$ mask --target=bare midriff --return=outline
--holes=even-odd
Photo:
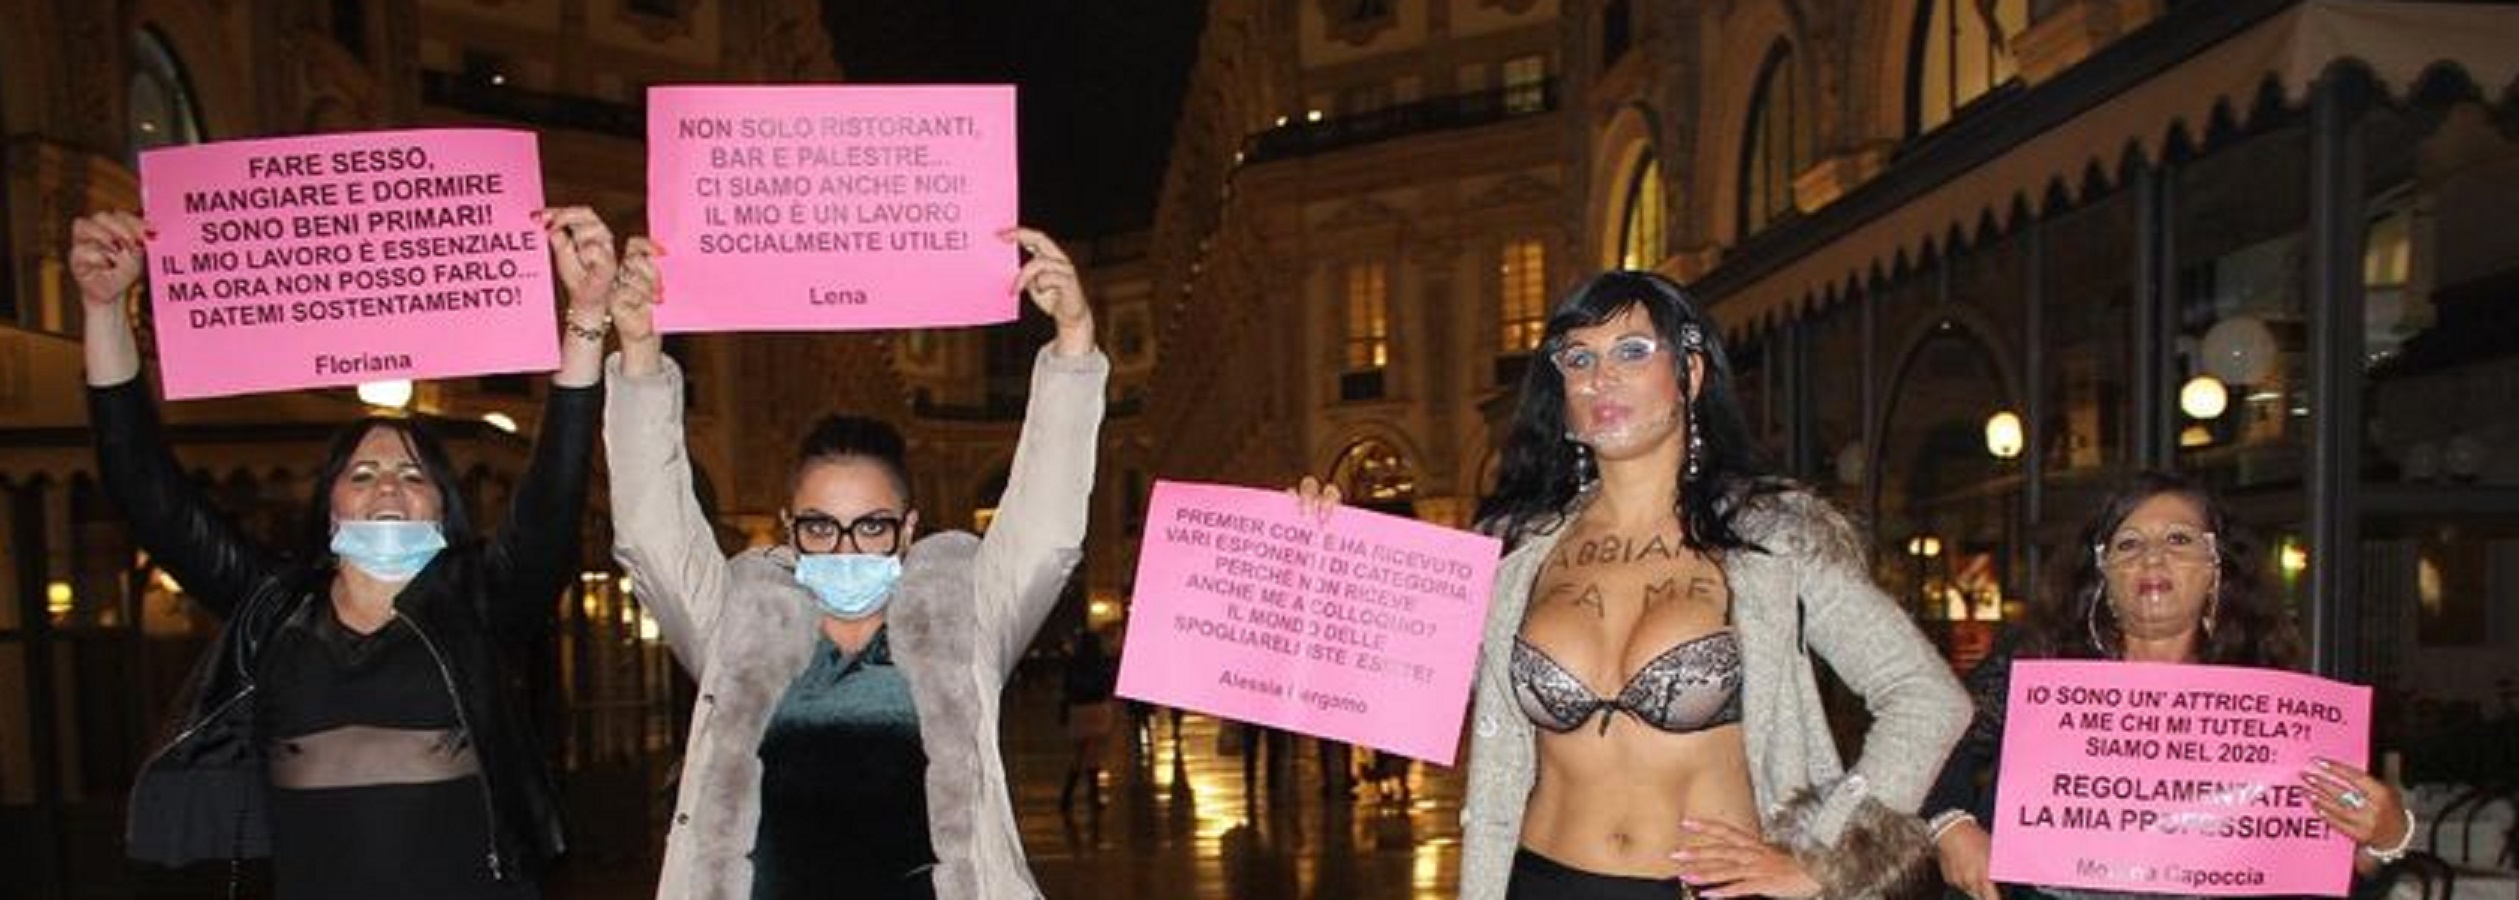
[[[1519,836],[1523,847],[1565,865],[1606,875],[1671,878],[1680,871],[1671,854],[1683,848],[1683,819],[1716,822],[1759,832],[1741,725],[1725,724],[1684,733],[1662,732],[1622,710],[1606,709],[1568,732],[1535,729],[1538,767]],[[1729,589],[1715,560],[1683,547],[1676,518],[1657,528],[1621,531],[1576,520],[1537,574],[1520,636],[1584,682],[1596,696],[1613,699],[1640,668],[1674,646],[1728,627]]]

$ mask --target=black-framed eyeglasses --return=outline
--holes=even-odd
[[[874,512],[846,521],[820,513],[791,514],[789,524],[791,544],[799,553],[816,554],[840,552],[844,545],[849,552],[871,554],[891,554],[897,551],[905,522],[905,516],[889,512]]]

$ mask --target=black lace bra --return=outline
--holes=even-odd
[[[1621,711],[1662,732],[1684,734],[1740,722],[1742,665],[1737,633],[1729,627],[1682,642],[1642,665],[1613,698],[1603,698],[1538,647],[1516,634],[1509,673],[1519,707],[1536,726],[1554,733],[1568,733],[1598,715],[1605,733],[1612,713]]]

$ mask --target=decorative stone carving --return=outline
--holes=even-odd
[[[1320,227],[1325,230],[1339,230],[1398,224],[1403,219],[1400,211],[1369,196],[1356,199],[1339,207],[1320,223]]]
[[[1794,206],[1807,215],[1834,202],[1885,169],[1894,147],[1886,142],[1874,142],[1818,161],[1794,177],[1792,186]]]
[[[2078,63],[2104,47],[2145,24],[2159,14],[2160,0],[2062,0],[2051,10],[2009,41],[2009,47],[2023,81],[2035,85]]]
[[[616,8],[616,19],[629,26],[646,40],[659,43],[692,37],[695,33],[695,14],[700,0],[673,0],[674,11],[664,15],[650,14],[634,10],[625,2]]]
[[[296,73],[300,115],[294,117],[306,132],[319,133],[349,131],[376,127],[386,121],[381,94],[368,66],[322,32],[302,29],[289,35],[290,57],[297,60]]]

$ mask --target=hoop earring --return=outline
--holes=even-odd
[[[2086,604],[2086,620],[2088,635],[2092,649],[2102,658],[2110,658],[2112,654],[2102,638],[2098,618],[2099,607],[2106,602],[2104,585],[2094,589]]]
[[[2214,584],[2208,597],[2208,605],[2204,611],[2200,624],[2205,637],[2209,642],[2214,636],[2220,598],[2220,580],[2217,566],[2214,578]]]

